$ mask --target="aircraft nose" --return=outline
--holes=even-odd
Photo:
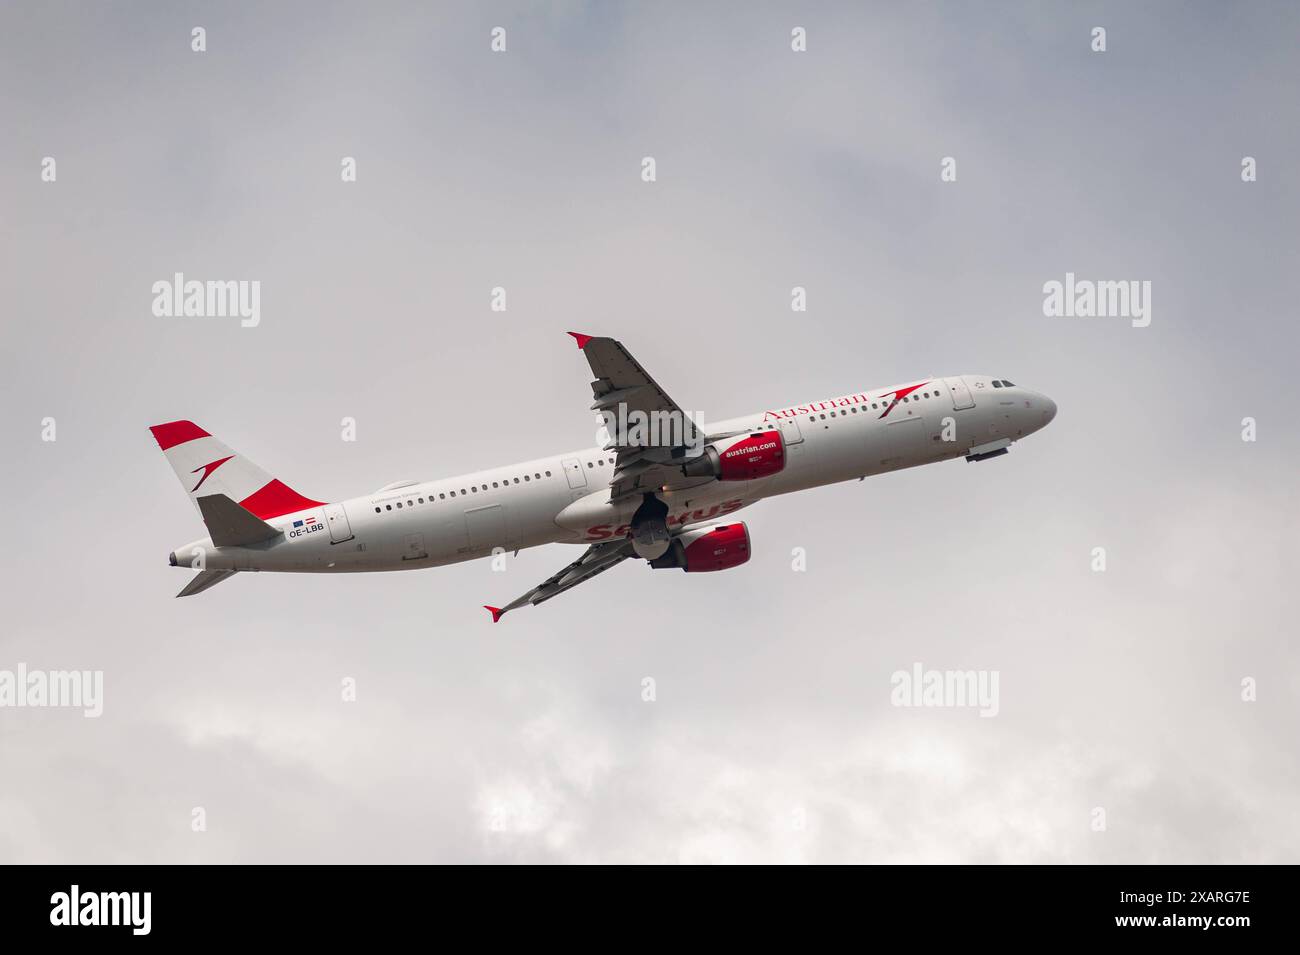
[[[1057,405],[1053,400],[1043,394],[1039,396],[1043,408],[1042,413],[1042,426],[1046,425],[1054,419],[1057,413]]]

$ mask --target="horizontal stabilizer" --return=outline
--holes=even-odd
[[[191,596],[202,592],[234,575],[238,571],[228,570],[204,570],[195,576],[176,596],[181,597]]]
[[[246,546],[269,540],[280,535],[281,531],[263,521],[224,494],[199,496],[197,503],[214,545],[218,547],[237,546]]]

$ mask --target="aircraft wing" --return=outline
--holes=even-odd
[[[605,414],[610,438],[605,450],[616,452],[615,470],[611,484],[611,500],[615,501],[668,486],[687,486],[704,482],[684,479],[680,465],[684,459],[686,446],[695,444],[697,451],[702,439],[695,424],[634,358],[621,343],[613,339],[570,332],[588,361],[595,379],[591,383],[594,401],[590,410]]]
[[[615,566],[634,554],[630,538],[591,545],[579,559],[545,581],[503,607],[484,606],[492,613],[494,623],[499,621],[504,614],[527,604],[539,604],[580,584]]]

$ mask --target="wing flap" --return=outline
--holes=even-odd
[[[655,491],[666,484],[674,486],[682,481],[682,464],[687,446],[701,444],[697,425],[655,381],[619,341],[611,338],[572,333],[596,377],[591,383],[594,401],[591,408],[605,416],[610,439],[604,450],[616,452],[615,472],[610,491],[612,501]]]

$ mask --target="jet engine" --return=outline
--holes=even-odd
[[[720,481],[746,481],[767,477],[784,470],[786,456],[784,442],[779,430],[774,429],[721,440],[707,446],[703,454],[684,465],[684,474],[689,477],[708,476],[715,477]]]
[[[725,570],[746,563],[751,557],[750,541],[746,525],[742,522],[725,525],[712,525],[690,528],[674,538],[663,555],[649,562],[654,569],[679,568],[689,573]]]

